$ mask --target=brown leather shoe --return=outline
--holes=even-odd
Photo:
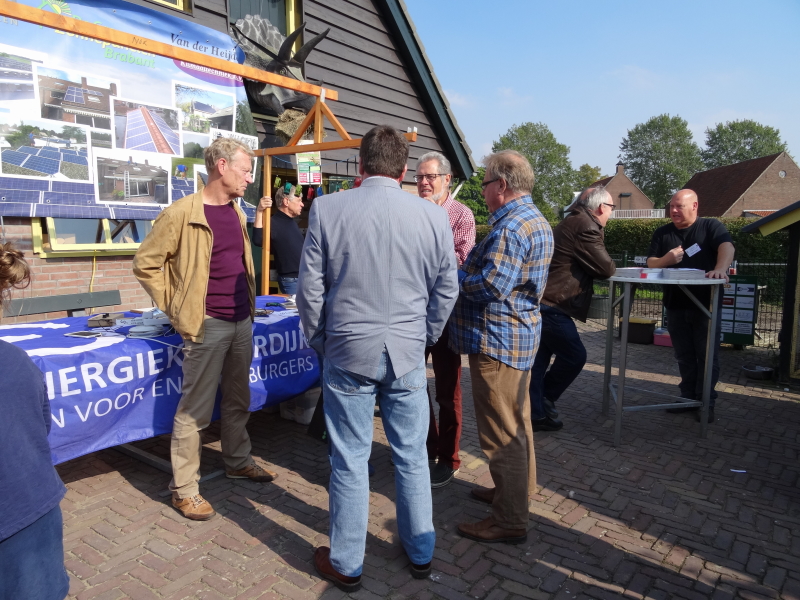
[[[332,565],[330,561],[330,547],[321,546],[316,549],[314,556],[314,565],[316,570],[320,577],[330,582],[343,591],[348,592],[355,592],[361,588],[361,576],[351,577],[340,574]]]
[[[202,521],[211,519],[216,513],[212,506],[201,495],[197,494],[183,499],[172,496],[172,504],[185,518],[193,520]]]
[[[517,544],[524,543],[527,539],[527,533],[526,529],[505,529],[497,525],[492,517],[488,517],[482,521],[472,524],[460,524],[458,527],[459,534],[467,538],[488,543],[495,543],[502,542],[512,544]]]
[[[485,503],[492,504],[495,492],[495,488],[471,488],[471,495],[473,498]]]
[[[267,470],[254,463],[252,463],[244,468],[234,471],[226,472],[226,477],[233,479],[250,479],[251,481],[263,483],[270,482],[277,478],[278,474]]]

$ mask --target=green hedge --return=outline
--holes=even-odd
[[[731,234],[736,250],[736,260],[743,262],[785,262],[788,257],[788,231],[777,232],[765,237],[758,233],[742,233],[741,228],[754,221],[752,219],[738,218],[725,218],[721,220]],[[670,219],[614,219],[609,221],[605,229],[605,241],[607,250],[611,254],[646,255],[654,232],[657,228],[670,222]],[[476,242],[482,240],[490,230],[489,225],[476,225]]]

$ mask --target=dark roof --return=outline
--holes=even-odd
[[[703,217],[715,217],[722,216],[752,185],[758,178],[777,158],[781,153],[767,156],[713,169],[695,174],[683,187],[694,191],[698,197],[698,216]]]
[[[217,112],[215,108],[207,104],[200,102],[196,101],[192,101],[193,109],[199,111],[207,113],[212,113]]]
[[[606,186],[614,177],[615,176],[611,176],[600,180],[596,181],[589,186],[590,187]]]
[[[751,233],[759,231],[759,229],[770,222],[796,210],[800,209],[800,201],[798,201],[780,209],[767,216],[747,225],[741,229],[742,232],[747,233]]]
[[[468,179],[477,168],[465,138],[458,125],[423,47],[412,20],[403,0],[374,0],[374,4],[380,11],[386,20],[388,29],[401,41],[397,49],[403,57],[413,81],[418,85],[421,92],[420,102],[428,109],[432,122],[441,133],[440,141],[445,155],[454,163],[453,168],[456,173],[463,173]]]

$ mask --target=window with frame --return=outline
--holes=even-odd
[[[190,0],[149,0],[154,3],[159,4],[180,10],[186,12],[191,12],[191,4]]]

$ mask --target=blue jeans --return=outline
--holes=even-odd
[[[681,377],[679,388],[683,399],[702,400],[703,379],[709,319],[697,309],[667,309],[667,325]],[[720,372],[719,359],[719,342],[714,344],[709,407],[714,407],[717,394],[715,387],[718,381]],[[717,333],[719,336],[720,328],[721,310],[717,310]]]
[[[531,371],[531,378],[529,389],[531,404],[531,420],[545,419],[546,415],[543,403],[544,398],[555,402],[579,375],[586,362],[587,354],[579,335],[573,319],[558,309],[542,304],[540,308],[542,323],[540,344]],[[549,370],[551,357],[555,354],[555,359]]]
[[[64,565],[63,534],[63,523],[61,510],[58,505],[34,522],[0,543],[0,598],[18,600],[61,600],[66,597],[69,587],[69,578]]]
[[[371,378],[349,372],[325,359],[323,373],[324,409],[328,434],[331,469],[329,493],[331,563],[338,572],[347,576],[359,576],[362,571],[368,522],[369,500],[368,461],[372,447],[374,408],[377,398],[395,466],[397,521],[400,539],[409,558],[415,565],[431,562],[435,543],[429,469],[427,460],[426,441],[429,417],[425,363],[420,359],[419,367],[396,379],[387,351],[384,347],[377,374]]]
[[[278,276],[278,282],[281,293],[289,295],[295,295],[297,291],[298,278],[296,277],[290,278]]]

